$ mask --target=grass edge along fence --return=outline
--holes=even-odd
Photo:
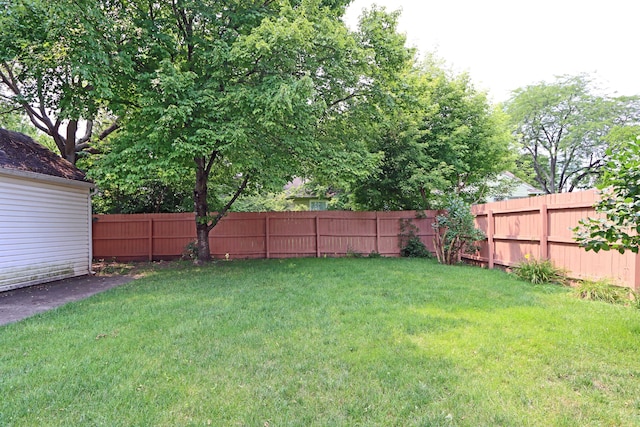
[[[487,237],[476,254],[463,256],[464,260],[490,268],[512,266],[525,259],[526,255],[538,259],[549,259],[557,266],[567,270],[569,277],[577,279],[611,279],[617,284],[640,290],[640,256],[629,251],[622,255],[615,251],[594,253],[584,251],[573,239],[572,228],[578,225],[580,219],[597,216],[593,206],[600,196],[595,189],[581,192],[557,194],[476,205],[472,207],[476,223]],[[401,220],[410,220],[418,227],[418,236],[433,254],[433,225],[437,211],[424,211],[424,216],[412,211],[384,212],[308,211],[297,212],[229,213],[209,235],[213,258],[277,258],[367,255],[374,252],[384,256],[400,256],[399,239]],[[177,214],[94,215],[93,234],[93,255],[95,259],[113,259],[122,261],[172,259],[179,258],[189,243],[195,240],[194,213]]]
[[[577,226],[580,219],[598,216],[593,206],[600,197],[596,189],[578,192],[557,194],[476,205],[472,207],[477,227],[483,230],[488,239],[480,243],[480,251],[475,255],[464,255],[465,260],[491,268],[498,266],[509,267],[521,262],[527,256],[539,259],[550,259],[555,266],[565,269],[570,277],[576,279],[611,279],[617,284],[640,290],[640,256],[629,251],[624,254],[613,251],[588,252],[579,246],[573,238],[572,228]]]
[[[410,220],[417,228],[417,235],[430,251],[434,253],[433,242],[434,231],[432,226],[437,211],[421,211],[419,215],[414,211],[373,212],[325,211],[306,211],[302,212],[292,212],[228,213],[210,233],[211,254],[216,259],[313,257],[379,254],[383,256],[400,256],[399,237],[401,230],[401,220]],[[158,260],[179,258],[191,242],[197,238],[193,213],[173,214],[130,214],[93,215],[93,259],[112,259],[122,261]]]

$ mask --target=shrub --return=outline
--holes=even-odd
[[[181,259],[184,260],[196,260],[198,257],[198,249],[197,240],[196,242],[195,240],[190,242],[184,247],[181,255]]]
[[[532,258],[527,254],[525,256],[525,260],[517,264],[513,269],[513,273],[521,279],[536,284],[549,283],[566,284],[566,279],[565,272],[564,270],[553,265],[553,264],[549,259],[539,260]]]
[[[411,219],[402,219],[400,222],[400,231],[399,238],[400,252],[402,257],[406,257],[427,258],[432,256],[431,252],[426,247],[418,235],[418,228]]]
[[[445,213],[437,216],[436,221],[433,226],[436,233],[434,240],[438,262],[445,264],[454,264],[460,262],[462,254],[473,252],[476,248],[474,243],[485,238],[484,233],[475,227],[474,220],[474,216],[471,212],[470,205],[465,202],[458,196],[452,196],[446,199],[444,207]]]

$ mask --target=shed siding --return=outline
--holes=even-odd
[[[38,180],[4,175],[0,174],[0,291],[71,277],[90,274],[91,242],[89,188],[71,185],[66,186]]]

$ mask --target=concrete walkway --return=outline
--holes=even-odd
[[[70,302],[79,300],[131,281],[134,277],[125,275],[103,276],[91,276],[87,275],[48,283],[4,292],[0,292],[0,325],[6,324],[18,321],[38,313],[46,311]]]

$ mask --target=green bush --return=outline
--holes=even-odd
[[[400,231],[399,238],[400,252],[402,257],[425,258],[432,257],[431,253],[427,248],[418,235],[418,228],[411,219],[402,219],[400,222]]]
[[[181,260],[196,260],[198,257],[198,248],[197,241],[194,240],[186,244],[181,254]]]
[[[550,283],[565,284],[567,279],[566,278],[564,270],[553,265],[551,261],[547,259],[541,260],[537,260],[528,256],[525,256],[525,260],[517,264],[512,270],[515,275],[521,279],[535,284]]]
[[[437,258],[440,263],[451,265],[461,261],[462,254],[467,253],[473,253],[477,248],[476,242],[483,240],[485,236],[483,232],[475,227],[474,217],[470,205],[458,196],[453,195],[446,198],[442,207],[445,212],[436,217],[436,221],[433,225],[436,234],[434,240]]]

